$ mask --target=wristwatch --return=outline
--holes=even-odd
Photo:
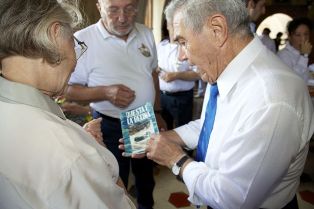
[[[178,176],[180,172],[180,170],[182,166],[189,158],[187,155],[185,155],[179,159],[172,167],[172,171],[174,175]]]

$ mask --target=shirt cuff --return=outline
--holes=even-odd
[[[208,172],[208,169],[205,163],[193,161],[186,165],[186,166],[183,171],[182,176],[184,183],[185,183],[189,193],[189,195],[188,199],[192,204],[197,205],[202,205],[206,204],[201,200],[195,192],[196,185],[196,181],[201,173],[205,173]]]

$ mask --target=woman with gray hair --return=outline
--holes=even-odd
[[[118,165],[116,160],[110,151],[96,142],[93,137],[78,125],[66,119],[60,108],[51,97],[60,95],[66,87],[70,75],[76,65],[76,61],[88,47],[73,36],[73,29],[81,19],[77,7],[57,0],[0,0],[0,60],[1,64],[0,91],[0,113],[1,117],[0,126],[0,209],[7,209],[19,208],[26,209],[64,208],[68,209],[89,208],[113,208],[118,209],[135,208],[127,196],[119,178]]]

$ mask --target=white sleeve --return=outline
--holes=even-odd
[[[183,178],[189,192],[189,199],[193,204],[200,205],[209,205],[214,208],[259,208],[270,192],[280,183],[281,179],[287,171],[291,162],[295,159],[300,147],[303,124],[301,120],[293,109],[283,104],[277,104],[259,110],[249,116],[241,128],[235,133],[231,135],[222,142],[223,151],[217,159],[219,166],[218,168],[208,167],[204,162],[192,162],[186,166],[183,172]],[[296,165],[301,171],[303,166],[301,163]],[[284,150],[279,153],[278,150]]]
[[[74,71],[71,75],[68,83],[71,84],[76,84],[87,85],[88,83],[88,79],[89,75],[88,70],[85,64],[85,60],[86,60],[85,56],[87,56],[87,54],[83,54],[83,55],[77,62],[77,64]],[[87,53],[86,51],[85,53]]]
[[[187,124],[174,129],[174,130],[181,138],[185,144],[189,149],[195,149],[197,146],[200,132],[201,128],[201,119],[197,119],[199,120],[192,121]]]

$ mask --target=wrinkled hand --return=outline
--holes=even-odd
[[[168,72],[162,71],[164,72],[160,73],[160,78],[165,81],[168,82],[170,82],[176,80],[176,72]]]
[[[123,108],[127,107],[135,98],[135,92],[129,88],[121,84],[117,84],[119,85],[112,85],[107,87],[107,95],[109,99],[110,102],[114,105],[118,107]]]
[[[84,125],[83,128],[93,136],[98,143],[104,146],[102,134],[101,129],[101,124],[102,118],[96,118],[98,119],[94,119]]]
[[[164,136],[161,134],[157,135],[152,135],[150,140],[148,142],[146,150],[146,154],[147,158],[152,160],[161,165],[166,166],[170,169],[176,161],[185,153],[180,146],[172,142]]]
[[[301,45],[300,52],[302,54],[308,54],[308,55],[310,54],[312,49],[312,44],[308,41],[310,40],[308,40],[304,41]]]

